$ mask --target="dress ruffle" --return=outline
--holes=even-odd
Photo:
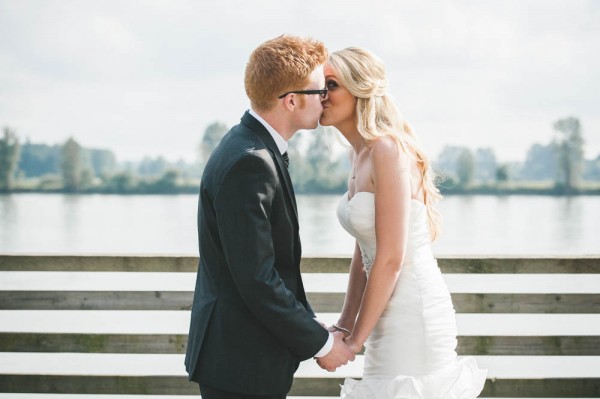
[[[386,378],[368,377],[361,380],[347,379],[341,387],[341,399],[472,399],[477,397],[483,389],[487,374],[487,370],[478,368],[474,358],[466,357],[459,360],[456,368],[435,374],[419,376],[398,376],[394,378]]]

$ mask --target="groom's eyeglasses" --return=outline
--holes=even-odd
[[[296,94],[319,94],[321,98],[325,99],[327,95],[328,89],[316,89],[314,90],[309,90],[293,91],[287,92],[279,96],[278,98],[281,99],[288,95],[293,93]]]

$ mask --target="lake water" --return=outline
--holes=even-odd
[[[0,195],[0,253],[25,254],[197,254],[196,216],[197,200],[196,195],[149,196],[31,194]],[[433,246],[437,255],[578,255],[600,254],[600,196],[557,197],[537,196],[450,196],[441,201],[440,208],[444,218],[442,236]],[[325,195],[308,196],[300,195],[298,199],[303,255],[351,255],[354,246],[353,239],[338,225],[335,210],[339,196]]]

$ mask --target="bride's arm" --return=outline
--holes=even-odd
[[[366,276],[360,250],[358,243],[356,243],[354,252],[350,267],[348,284],[342,312],[338,321],[337,325],[351,331],[354,329],[355,320],[359,310],[366,283]]]
[[[375,188],[375,214],[376,252],[374,262],[364,292],[358,315],[352,334],[345,340],[356,352],[360,351],[364,343],[370,334],[390,299],[399,276],[406,249],[411,197],[409,168],[407,156],[391,138],[375,140],[371,149],[371,164],[373,180]]]

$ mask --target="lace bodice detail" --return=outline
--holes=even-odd
[[[374,194],[370,192],[357,192],[350,200],[346,192],[338,202],[337,215],[340,223],[358,242],[361,252],[361,256],[365,269],[369,275],[375,260],[376,248],[375,217],[375,211]],[[407,246],[404,263],[413,263],[419,261],[425,261],[433,259],[425,204],[417,200],[411,200],[411,206]]]
[[[374,262],[374,258],[370,257],[365,251],[361,249],[361,257],[363,265],[367,274],[370,273],[372,267]]]

